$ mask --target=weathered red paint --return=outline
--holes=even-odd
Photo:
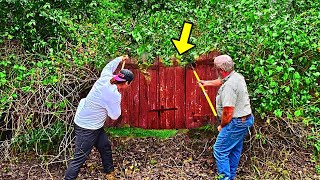
[[[182,67],[174,67],[175,69],[175,83],[174,85],[175,89],[174,93],[175,101],[175,105],[177,109],[175,112],[176,113],[174,118],[175,124],[175,128],[179,129],[181,128],[185,128],[186,126],[186,120],[185,122],[186,116],[186,82],[186,69]]]
[[[137,66],[130,64],[126,65],[126,68],[131,69],[135,75],[135,79],[130,88],[121,93],[123,94],[122,110],[123,118],[120,124],[128,124],[131,126],[149,129],[170,129],[193,128],[201,126],[207,123],[215,123],[215,119],[202,91],[198,85],[193,73],[192,70],[187,67],[176,66],[177,64],[167,67],[157,61],[153,66],[149,67],[147,71],[149,75],[140,71]],[[213,63],[203,61],[195,68],[200,78],[205,80],[217,78],[217,73],[213,68]],[[206,88],[211,99],[215,107],[215,99],[218,88]]]
[[[184,75],[185,77],[185,69],[176,65],[168,67],[166,67],[162,64],[160,64],[159,74],[160,80],[159,86],[160,96],[160,109],[162,109],[160,116],[161,127],[159,128],[172,129],[179,128],[183,128],[185,123],[183,120],[185,119],[185,80]]]

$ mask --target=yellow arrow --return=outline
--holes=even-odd
[[[177,40],[172,38],[171,40],[173,43],[179,54],[180,55],[181,55],[192,48],[196,46],[188,43],[190,36],[193,24],[189,22],[184,22],[183,27],[181,33],[180,40]]]

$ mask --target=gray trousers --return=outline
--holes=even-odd
[[[73,160],[69,163],[68,168],[66,171],[65,175],[65,179],[68,180],[72,180],[76,179],[80,170],[80,168],[86,160],[90,153],[94,145],[97,148],[102,158],[103,170],[104,173],[109,173],[113,171],[114,171],[111,146],[110,142],[103,128],[103,127],[99,129],[95,130],[85,129],[75,125],[75,134],[76,138],[75,147],[75,152]]]

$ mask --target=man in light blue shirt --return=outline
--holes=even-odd
[[[134,78],[133,74],[130,70],[124,69],[120,71],[117,75],[113,75],[120,62],[124,62],[128,60],[128,56],[121,56],[108,63],[104,68],[99,79],[94,84],[87,97],[81,100],[79,104],[74,118],[75,126],[76,145],[74,157],[69,165],[65,175],[65,179],[75,179],[78,175],[80,168],[87,158],[94,146],[97,148],[102,158],[103,170],[107,175],[108,179],[112,179],[113,177],[114,166],[113,165],[111,145],[103,128],[106,119],[109,118],[113,120],[117,120],[121,114],[121,95],[119,92],[120,89],[126,89],[130,84]]]

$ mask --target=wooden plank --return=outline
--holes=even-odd
[[[200,97],[200,103],[201,103],[203,107],[202,106],[201,112],[198,113],[204,118],[200,117],[199,116],[199,120],[197,126],[200,126],[198,127],[205,125],[207,122],[209,120],[204,117],[206,116],[210,117],[213,114],[211,109],[209,105],[207,100],[206,100],[205,96],[202,91]],[[199,75],[200,78],[204,80],[208,80],[212,78],[209,77],[210,70],[209,72],[208,68],[210,66],[206,65],[199,65],[201,66],[197,66],[197,71]],[[206,87],[205,86],[206,91],[208,94],[210,93],[208,89],[210,88]],[[209,96],[212,103],[214,103],[214,99],[211,99],[213,98]]]
[[[163,109],[171,108],[175,108],[174,99],[175,99],[174,92],[174,68],[170,67],[166,67],[161,63],[159,67],[159,75],[160,77],[159,82],[160,86],[159,90],[160,96],[160,108]],[[160,128],[165,129],[169,129],[174,127],[174,117],[175,113],[174,110],[167,110],[169,111],[165,111],[161,112],[160,119]]]
[[[157,113],[151,110],[159,108],[158,107],[159,102],[158,97],[158,69],[155,65],[154,67],[148,69],[147,73],[148,72],[150,76],[141,74],[140,79],[140,87],[139,96],[140,102],[139,100],[140,105],[139,114],[139,120],[137,126],[139,127],[151,129],[157,129],[159,126],[159,118]]]
[[[132,59],[128,60],[123,68],[128,69],[132,71],[135,77],[134,81],[131,84],[127,89],[121,91],[122,97],[121,107],[122,113],[121,125],[128,124],[131,126],[137,126],[136,122],[138,121],[139,109],[139,99],[140,75],[141,73],[136,63],[136,60]],[[122,64],[123,63],[120,63],[115,72],[119,72],[121,70]]]
[[[164,74],[165,80],[166,94],[165,100],[166,100],[165,104],[165,108],[169,108],[173,109],[177,108],[177,97],[181,94],[177,94],[176,89],[176,67],[165,67],[163,76]],[[176,110],[169,110],[162,113],[166,115],[166,129],[173,129],[176,127],[175,120]]]
[[[166,108],[166,90],[165,83],[166,77],[164,75],[164,68],[162,64],[160,64],[159,69],[159,102],[159,109],[163,109]],[[167,125],[166,118],[167,118],[166,113],[159,111],[160,119],[160,129],[165,129]]]
[[[208,93],[209,96],[216,111],[216,97],[219,87],[207,87]],[[216,70],[212,67],[214,66],[206,66],[206,68],[207,74],[205,78],[208,80],[213,80],[218,78],[218,74]],[[207,123],[210,123],[216,124],[217,122],[217,121],[214,116],[210,108],[209,107],[208,112],[205,112],[210,115],[210,122]]]
[[[185,81],[186,76],[185,72],[185,68],[181,67],[176,67],[175,72],[175,89],[174,93],[175,97],[175,105],[177,109],[175,112],[175,127],[173,127],[178,129],[185,128],[186,128],[185,120],[186,114],[186,110],[185,106],[186,100],[186,79]]]
[[[122,96],[121,103],[121,114],[122,118],[120,120],[120,124],[121,126],[125,124],[130,124],[131,114],[130,116],[129,112],[133,112],[129,110],[130,108],[128,97],[130,97],[130,93],[128,90],[127,92],[122,90],[120,92]]]
[[[197,114],[199,116],[196,116],[197,120],[196,126],[199,127],[203,125],[204,123],[205,116],[208,115],[207,113],[210,108],[210,107],[200,87],[198,87],[197,92],[198,92],[197,96],[199,101],[199,106],[198,110],[199,110]],[[197,66],[197,72],[199,76],[201,79],[205,79],[207,74],[206,70],[205,65],[201,65],[203,66]],[[207,90],[208,88],[206,87],[205,89]]]
[[[186,69],[186,110],[186,128],[193,128],[195,127],[194,118],[193,120],[194,114],[198,113],[197,110],[197,103],[198,105],[197,98],[197,89],[199,89],[199,88],[196,81],[194,77],[193,71],[190,69]]]
[[[207,100],[206,100],[204,95],[202,95],[202,97],[200,101],[204,106],[203,110],[201,113],[202,117],[203,116],[205,117],[199,120],[198,126],[202,126],[214,120],[214,116],[210,107],[208,104]],[[212,80],[218,78],[213,76],[216,72],[214,68],[213,70],[213,66],[209,66],[209,65],[204,64],[197,67],[199,74],[200,78],[204,80]],[[216,109],[215,102],[215,97],[216,97],[215,93],[217,88],[211,87],[206,87],[207,92],[215,109]],[[207,117],[209,118],[206,118]]]
[[[155,111],[150,111],[159,108],[159,68],[157,64],[155,67],[149,70],[150,75],[151,75],[149,83],[149,91],[148,96],[150,97],[148,100],[148,104],[149,108],[148,113],[148,120],[147,118],[148,125],[147,125],[149,129],[158,129],[160,125],[160,119],[159,114]]]
[[[140,78],[141,74],[139,70],[137,69],[135,70],[133,70],[134,76],[135,74],[135,79],[127,90],[127,91],[131,92],[127,94],[129,94],[128,101],[128,110],[129,120],[127,121],[131,122],[128,124],[133,124],[138,121],[140,105],[139,100],[139,95],[138,93],[140,89]]]
[[[139,116],[138,120],[134,123],[136,127],[140,127],[141,123],[139,122],[143,121],[141,122],[147,121],[147,111],[146,106],[148,103],[148,98],[147,94],[149,90],[148,86],[148,82],[147,81],[143,75],[141,75],[139,81],[140,81],[139,84],[140,88],[139,89]]]
[[[135,122],[138,120],[139,108],[139,93],[138,95],[139,89],[139,84],[140,71],[137,69],[129,69],[134,73],[135,77],[134,81],[132,81],[132,84],[127,88],[129,89],[121,90],[122,98],[121,106],[122,114],[121,125],[127,124],[135,126]]]
[[[193,128],[201,126],[205,124],[208,120],[207,116],[211,117],[212,113],[212,112],[208,103],[204,95],[195,78],[192,70],[188,69],[186,73],[186,121],[187,123],[186,127],[189,128]],[[210,77],[211,78],[207,77],[210,76],[211,72],[210,66],[204,65],[198,65],[195,69],[201,79],[204,80],[213,79]],[[209,96],[211,100],[213,104],[216,98],[211,95],[209,95]],[[212,94],[207,87],[206,86],[207,93]]]

